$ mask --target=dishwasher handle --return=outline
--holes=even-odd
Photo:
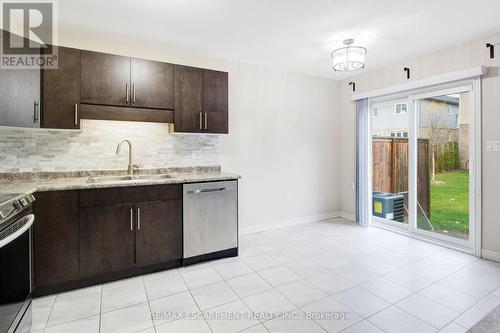
[[[218,192],[222,192],[227,190],[226,187],[219,187],[215,188],[208,188],[204,189],[190,190],[186,191],[186,194],[198,194],[203,193]]]

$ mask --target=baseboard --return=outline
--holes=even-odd
[[[500,262],[500,253],[494,251],[483,249],[481,251],[481,256],[482,258],[498,262]]]
[[[342,212],[339,212],[340,217],[351,220],[351,221],[355,221],[355,215],[351,213],[340,211]]]
[[[296,225],[315,222],[341,217],[341,214],[338,212],[330,212],[321,214],[303,217],[284,220],[257,225],[248,227],[244,227],[240,226],[239,233],[241,235],[271,230]]]

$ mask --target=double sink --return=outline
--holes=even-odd
[[[169,174],[163,174],[149,175],[145,175],[136,175],[114,176],[108,176],[96,177],[92,177],[88,179],[87,183],[103,183],[116,182],[139,181],[149,181],[154,180],[171,179],[175,177]]]

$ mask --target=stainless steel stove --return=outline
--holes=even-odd
[[[8,218],[24,208],[30,206],[35,200],[34,196],[30,193],[0,193],[0,223],[2,223],[8,220]],[[0,231],[3,226],[0,224]]]
[[[35,220],[32,207],[35,197],[30,193],[0,193],[0,313],[0,333],[20,333],[29,332],[31,327],[32,267],[32,226]]]

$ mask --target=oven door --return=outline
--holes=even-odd
[[[0,333],[23,332],[29,332],[31,324],[31,294],[32,290],[31,255],[32,248],[31,245],[32,238],[31,229],[35,217],[31,214],[19,218],[1,231],[0,232]]]

